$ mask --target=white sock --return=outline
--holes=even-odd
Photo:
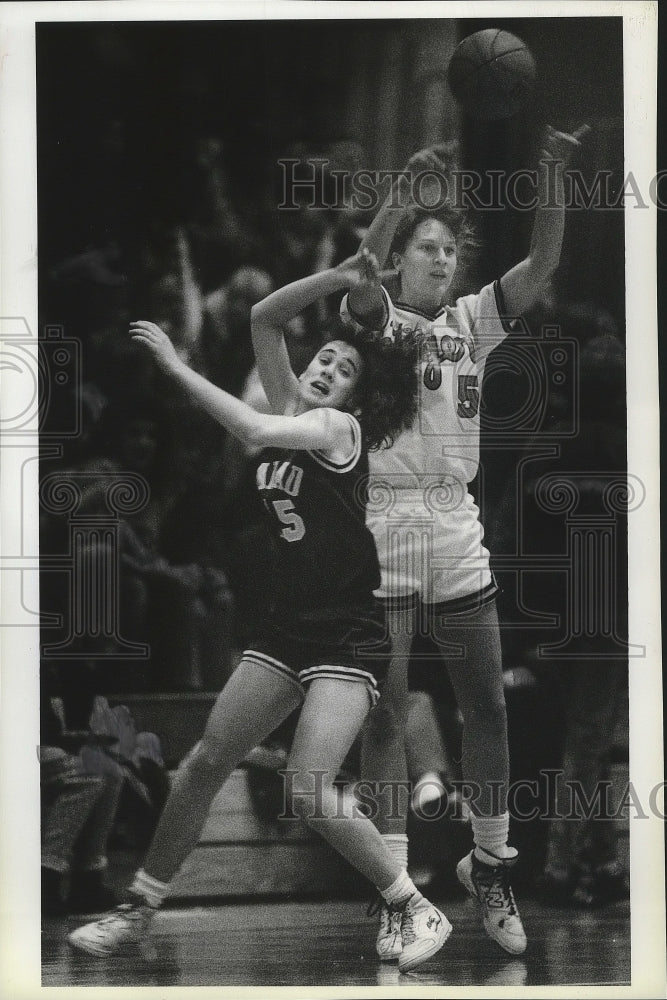
[[[498,865],[501,861],[515,858],[517,854],[516,849],[508,847],[507,842],[509,834],[509,813],[507,812],[499,816],[485,817],[471,814],[471,822],[475,847],[475,854],[478,859],[488,865]]]
[[[134,879],[129,888],[130,892],[142,896],[151,907],[158,908],[168,893],[170,888],[169,883],[164,883],[147,874],[143,869],[139,869],[135,874]]]
[[[416,903],[423,898],[408,875],[407,871],[404,869],[390,886],[383,890],[380,890],[383,897],[388,905],[401,906],[409,900]]]
[[[408,839],[407,834],[382,834],[382,838],[393,858],[404,868],[408,869]]]

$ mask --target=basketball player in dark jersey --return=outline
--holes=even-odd
[[[283,334],[285,324],[315,300],[363,282],[379,282],[375,263],[362,256],[278,290],[252,309],[252,335],[259,371],[273,414],[262,414],[205,380],[180,359],[166,334],[152,322],[133,322],[130,332],[134,341],[149,353],[175,385],[246,445],[264,447],[257,460],[256,484],[273,527],[278,551],[273,607],[212,709],[202,740],[180,766],[142,869],[135,874],[126,902],[102,918],[70,933],[71,945],[99,957],[114,954],[133,944],[147,945],[151,920],[185,858],[196,845],[213,799],[235,766],[300,704],[301,711],[286,774],[287,803],[376,886],[401,925],[402,947],[399,968],[404,972],[424,962],[441,948],[452,929],[446,917],[421,896],[370,820],[359,813],[351,799],[341,802],[332,783],[378,694],[386,663],[363,659],[363,647],[377,646],[384,633],[384,620],[372,591],[380,584],[379,567],[373,537],[365,525],[364,485],[368,449],[388,444],[414,417],[417,386],[401,347],[358,338],[342,329],[318,353],[298,380],[290,366]]]

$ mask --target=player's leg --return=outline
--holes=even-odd
[[[400,797],[402,808],[396,808],[396,793],[392,796],[389,789],[378,797],[378,813],[375,822],[381,834],[405,834],[407,820],[408,778],[406,747],[406,730],[408,710],[408,665],[412,641],[416,626],[416,609],[413,603],[410,607],[390,607],[387,612],[387,624],[391,646],[388,672],[382,690],[382,697],[369,716],[363,733],[361,755],[361,776],[375,785],[390,781],[395,788],[403,787],[405,791]]]
[[[267,669],[254,659],[244,658],[218,697],[209,717],[202,739],[177,771],[171,793],[164,809],[144,863],[144,871],[154,878],[164,882],[170,881],[197,842],[213,799],[232,771],[251,749],[267,737],[301,703],[302,694],[295,677]]]
[[[368,713],[371,701],[365,683],[321,677],[316,677],[309,685],[297,727],[289,759],[286,785],[293,809],[375,884],[385,888],[396,879],[402,867],[387,850],[380,834],[374,825],[363,816],[354,800],[346,793],[339,794],[333,783],[348,752]]]
[[[361,754],[361,777],[383,792],[376,791],[377,812],[374,821],[388,848],[402,867],[408,868],[407,812],[409,799],[406,736],[408,705],[408,664],[415,627],[416,609],[414,605],[407,608],[390,608],[387,613],[391,648],[389,666],[380,701],[370,714],[363,732]],[[376,944],[377,953],[382,960],[392,960],[398,957],[402,948],[398,925],[389,908],[380,903],[378,934]]]
[[[469,802],[475,847],[473,852],[460,862],[457,870],[460,880],[481,902],[485,929],[507,951],[518,955],[525,950],[526,940],[509,880],[510,869],[517,856],[516,850],[508,846],[509,816],[507,809],[507,792],[509,780],[509,754],[507,734],[507,716],[503,688],[500,634],[495,600],[473,612],[445,617],[434,614],[432,624],[432,634],[446,661],[463,721],[462,766],[463,778],[473,791]]]
[[[213,799],[233,769],[253,747],[271,733],[301,702],[303,694],[295,675],[286,670],[273,669],[247,655],[241,662],[218,697],[209,717],[202,739],[185,759],[177,771],[170,795],[161,816],[142,869],[137,872],[130,888],[131,901],[101,921],[77,929],[68,937],[71,944],[98,956],[112,954],[128,942],[139,940],[144,936],[150,917],[169,892],[170,884],[185,859],[197,844]]]
[[[295,735],[287,771],[290,804],[297,813],[379,889],[387,905],[402,915],[403,947],[398,967],[405,971],[425,961],[443,945],[452,930],[446,918],[422,897],[409,878],[405,869],[392,855],[374,824],[360,812],[353,798],[337,791],[333,783],[347,754],[365,719],[370,705],[368,689],[364,682],[327,677],[315,677],[310,683]]]
[[[496,607],[493,601],[473,612],[448,616],[433,615],[431,633],[446,663],[463,722],[462,747],[462,776],[474,790],[471,808],[473,816],[487,817],[506,813],[509,777],[509,754],[507,734],[507,717],[503,686],[500,635]]]
[[[443,777],[453,777],[453,768],[445,747],[439,723],[431,695],[423,690],[410,690],[408,694],[408,703],[409,707],[406,729],[406,752],[409,778],[411,786],[411,809],[418,815],[429,816],[423,809],[431,802],[436,802],[446,794]]]

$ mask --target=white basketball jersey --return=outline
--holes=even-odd
[[[480,415],[480,396],[485,364],[488,355],[510,332],[509,322],[501,318],[504,312],[499,282],[485,286],[478,294],[458,298],[454,306],[445,306],[432,316],[396,301],[395,305],[384,288],[386,319],[382,334],[386,337],[416,339],[420,346],[418,412],[412,427],[401,434],[390,448],[369,453],[371,476],[388,476],[395,488],[415,489],[441,477],[443,482],[455,480],[462,486],[476,477],[479,461]],[[356,323],[346,295],[340,308],[343,317]]]

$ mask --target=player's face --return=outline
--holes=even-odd
[[[416,227],[403,253],[394,253],[393,258],[394,265],[399,272],[401,284],[401,300],[411,305],[433,311],[439,307],[450,286],[457,263],[457,252],[456,241],[449,227],[436,219],[426,219]]]
[[[353,346],[342,341],[332,341],[323,346],[313,359],[299,380],[301,399],[308,408],[329,407],[344,410],[350,409],[362,372],[362,360],[358,352]]]

